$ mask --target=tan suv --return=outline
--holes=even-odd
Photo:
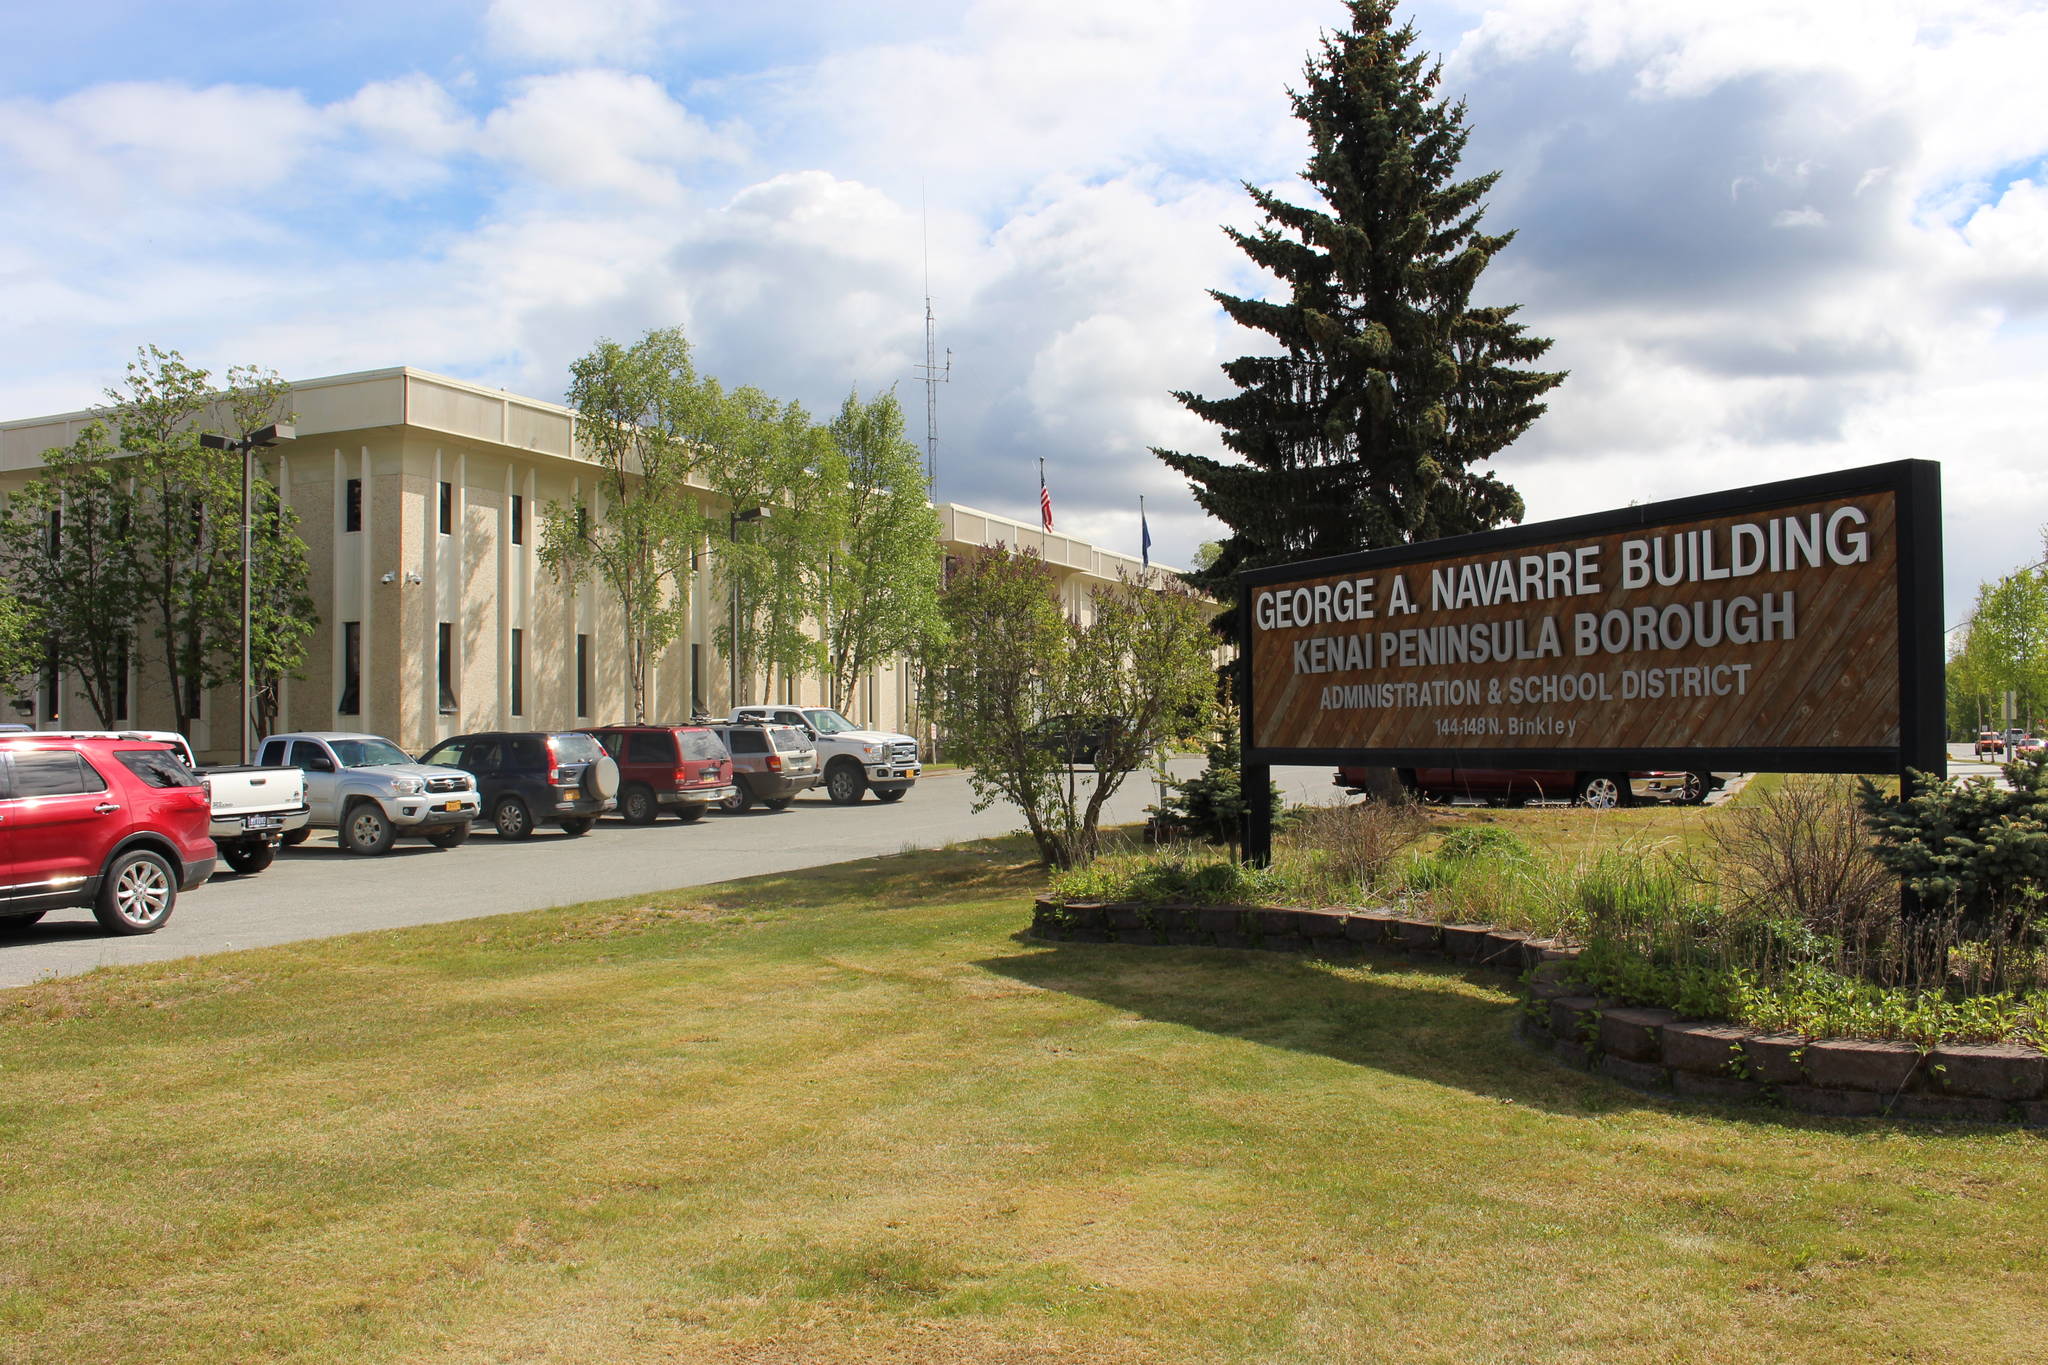
[[[757,800],[771,811],[782,811],[802,792],[816,785],[820,778],[816,747],[799,730],[785,724],[733,724],[713,727],[733,757],[733,794],[720,804],[727,813],[745,813]]]

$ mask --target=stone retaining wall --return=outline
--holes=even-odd
[[[1768,1103],[1807,1113],[2048,1126],[2048,1054],[2025,1046],[1954,1044],[1926,1050],[1904,1043],[1766,1034],[1721,1022],[1684,1020],[1667,1010],[1632,1007],[1587,995],[1571,974],[1576,947],[1484,925],[1446,925],[1381,911],[1067,903],[1040,899],[1034,911],[1032,935],[1052,941],[1229,947],[1339,958],[1375,953],[1461,963],[1518,981],[1526,997],[1517,1030],[1524,1039],[1572,1067],[1599,1072],[1632,1087],[1698,1098]]]

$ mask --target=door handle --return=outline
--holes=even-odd
[[[105,814],[112,813],[118,810],[119,806],[114,803],[103,802],[96,805],[93,809],[95,814]]]

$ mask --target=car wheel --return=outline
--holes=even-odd
[[[1686,772],[1680,791],[1680,802],[1689,805],[1699,805],[1704,803],[1711,789],[1711,780],[1707,774],[1698,772]]]
[[[749,810],[754,803],[754,797],[750,787],[744,778],[736,776],[733,783],[732,794],[722,799],[719,803],[721,809],[728,814],[738,814]]]
[[[674,812],[678,820],[683,823],[694,823],[700,821],[703,817],[708,807],[704,804],[689,804],[678,807]]]
[[[586,817],[563,818],[559,823],[561,828],[570,835],[579,837],[588,833],[594,827],[595,819]]]
[[[170,920],[177,896],[177,879],[167,858],[149,849],[135,849],[118,857],[105,873],[94,909],[99,923],[110,932],[119,935],[140,935],[154,932]]]
[[[308,828],[301,828],[285,832],[280,837],[280,845],[284,847],[296,847],[306,842],[310,838],[311,832]]]
[[[907,792],[908,788],[898,788],[891,790],[883,790],[877,789],[874,793],[878,801],[885,803],[892,803],[902,800]]]
[[[1591,809],[1616,809],[1629,804],[1627,778],[1612,774],[1591,774],[1582,779],[1574,797],[1574,804]]]
[[[849,761],[842,760],[827,771],[825,784],[828,797],[835,804],[854,804],[860,800],[867,787],[864,775],[856,765]]]
[[[604,756],[586,765],[581,783],[586,795],[599,800],[611,799],[617,796],[620,786],[620,776],[616,761],[608,756]]]
[[[793,801],[794,797],[784,797],[773,800],[767,800],[762,803],[766,809],[772,812],[780,812],[786,810]]]
[[[658,805],[650,788],[638,783],[624,789],[621,796],[619,809],[624,820],[629,824],[644,825],[653,824],[658,812]]]
[[[534,821],[524,802],[517,798],[508,796],[501,799],[494,808],[493,815],[494,824],[501,837],[513,840],[522,840],[531,836],[534,831]]]
[[[471,826],[468,822],[460,825],[438,828],[425,835],[426,840],[437,848],[445,850],[455,848],[466,842],[471,832]]]
[[[390,821],[374,801],[364,800],[358,802],[345,813],[341,829],[341,844],[348,852],[369,856],[381,855],[389,850],[395,838],[395,831]]]
[[[222,849],[222,856],[234,872],[243,875],[250,875],[260,872],[271,865],[275,857],[275,848],[267,843],[249,845],[245,844]]]

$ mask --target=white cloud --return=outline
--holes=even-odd
[[[513,96],[485,119],[480,146],[489,154],[507,162],[543,188],[576,192],[603,191],[631,200],[668,200],[680,191],[677,168],[702,159],[732,159],[739,151],[731,131],[713,131],[650,77],[598,68],[530,78],[517,83]]]
[[[663,0],[492,0],[484,16],[484,30],[491,47],[504,56],[550,65],[572,66],[596,62],[639,63],[651,56],[668,21]]]

